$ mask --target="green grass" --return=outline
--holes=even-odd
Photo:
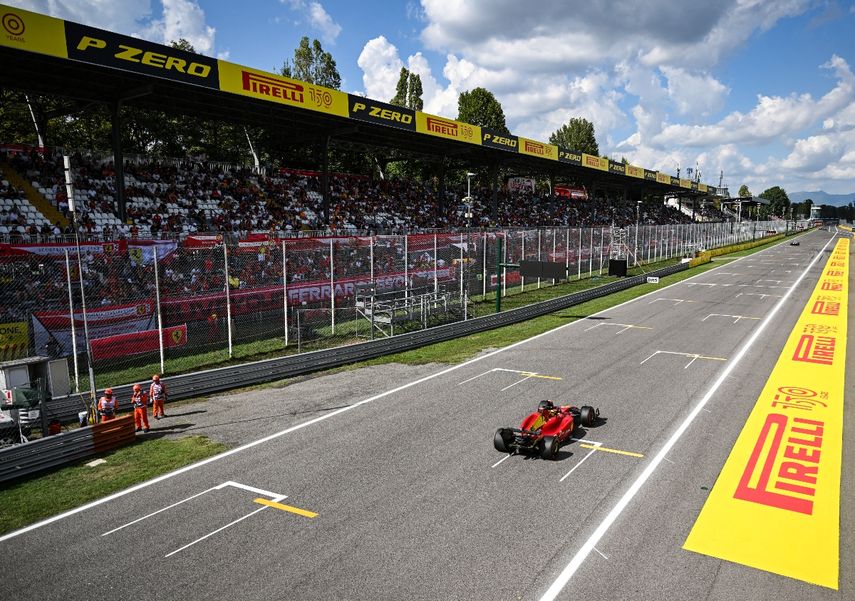
[[[92,468],[82,464],[64,468],[46,475],[34,477],[12,484],[0,491],[0,535],[81,505],[224,451],[226,447],[203,436],[189,436],[176,441],[161,439],[145,440],[101,455],[107,462]]]

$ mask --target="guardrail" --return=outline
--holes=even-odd
[[[500,313],[435,327],[388,338],[272,359],[169,377],[167,381],[170,401],[198,397],[233,389],[297,376],[404,351],[520,322],[544,315],[645,283],[647,276],[663,277],[687,269],[689,263],[682,263],[641,275],[627,278],[594,288],[548,300]],[[74,420],[84,407],[78,395],[56,398],[45,405],[48,418],[66,422]],[[120,409],[129,410],[132,385],[113,386],[114,392],[120,400]]]
[[[133,416],[127,415],[109,421],[33,441],[25,444],[13,446],[0,450],[0,483],[37,473],[42,471],[69,464],[130,443],[135,440],[135,430]]]

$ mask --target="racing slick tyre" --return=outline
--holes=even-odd
[[[546,460],[555,458],[559,449],[559,442],[557,437],[548,436],[543,439],[541,449],[541,458]]]
[[[513,432],[508,431],[506,428],[499,428],[494,435],[494,446],[497,451],[504,453],[512,453]]]
[[[593,407],[589,406],[583,406],[580,410],[580,421],[582,425],[588,427],[593,426],[596,420],[597,416],[597,412]]]

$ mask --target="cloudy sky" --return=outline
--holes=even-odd
[[[343,81],[342,89],[389,101],[402,65],[420,74],[424,87],[425,111],[456,118],[458,93],[482,85],[501,101],[512,133],[544,141],[571,117],[584,117],[594,123],[601,154],[668,173],[700,168],[705,183],[718,185],[720,171],[732,191],[746,183],[755,194],[777,184],[789,192],[821,190],[831,193],[855,193],[855,0],[712,0],[676,2],[670,0],[569,2],[565,0],[428,0],[400,2],[321,0],[1,0],[25,8],[161,42],[186,37],[200,52],[269,71],[279,68],[304,35],[319,39],[337,62]]]

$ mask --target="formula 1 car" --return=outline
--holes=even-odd
[[[800,245],[800,241],[791,241],[790,244],[790,246],[798,246]]]
[[[555,406],[549,399],[539,402],[537,410],[526,417],[519,428],[499,428],[494,437],[494,445],[497,451],[505,453],[526,452],[537,453],[544,459],[554,459],[561,445],[570,438],[578,426],[593,426],[599,417],[599,410],[589,406]]]

